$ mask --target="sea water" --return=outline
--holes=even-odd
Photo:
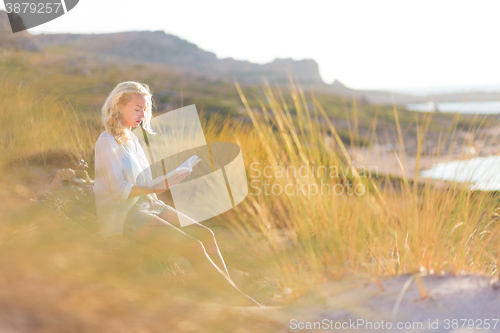
[[[500,156],[492,156],[488,157],[480,157],[467,160],[455,161],[435,164],[431,169],[419,172],[421,177],[461,182],[466,183],[466,182],[470,183],[469,188],[473,190],[493,191],[500,190]]]
[[[419,103],[407,104],[406,108],[411,111],[431,112],[434,111],[434,106],[439,112],[452,113],[475,114],[496,114],[500,113],[500,101],[484,101],[482,102],[446,102],[430,104],[431,103]]]

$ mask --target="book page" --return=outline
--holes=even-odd
[[[167,174],[168,175],[163,175],[155,179],[150,185],[150,187],[153,187],[164,184],[166,179],[172,178],[174,176],[184,174],[188,172],[192,172],[192,167],[193,167],[201,161],[198,157],[197,155],[193,155],[179,166],[175,169]]]

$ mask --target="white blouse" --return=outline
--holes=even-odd
[[[126,131],[134,140],[129,140],[125,143],[120,145],[113,136],[105,131],[98,138],[95,145],[95,179],[94,188],[97,216],[97,222],[100,227],[100,238],[116,235],[122,235],[124,222],[131,207],[136,203],[139,198],[138,196],[128,198],[133,185],[146,186],[152,179],[149,163],[136,135],[129,130]],[[155,194],[148,194],[147,197],[152,201],[160,201]]]

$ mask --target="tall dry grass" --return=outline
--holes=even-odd
[[[31,155],[46,165],[49,152],[60,152],[76,162],[82,158],[89,160],[92,147],[94,143],[94,138],[98,130],[98,118],[84,118],[79,113],[64,97],[54,92],[47,94],[42,94],[35,88],[33,83],[25,83],[17,80],[15,74],[2,73],[0,79],[0,112],[2,119],[0,126],[0,153],[4,162],[18,160]]]
[[[250,193],[245,201],[236,208],[231,218],[235,221],[241,221],[242,228],[256,227],[267,239],[274,257],[274,263],[282,287],[290,287],[300,294],[304,288],[327,278],[356,274],[383,275],[414,273],[423,270],[437,274],[448,274],[463,271],[489,275],[498,273],[499,252],[497,242],[499,236],[498,209],[498,198],[495,193],[472,191],[457,183],[444,188],[435,185],[433,179],[419,180],[420,160],[423,156],[423,144],[432,115],[414,113],[418,144],[414,179],[400,178],[369,177],[365,169],[355,168],[334,126],[313,94],[307,97],[300,86],[291,81],[288,93],[293,97],[296,120],[290,114],[290,106],[284,103],[283,92],[266,84],[264,89],[269,108],[263,103],[259,113],[250,108],[238,84],[236,86],[254,127],[243,135],[233,135],[242,148],[249,176]],[[344,171],[329,176],[313,174],[311,166],[326,166],[329,174],[331,168]],[[283,176],[279,171],[289,167],[307,167],[310,171],[303,177],[292,172]],[[394,108],[399,143],[403,146],[404,142],[396,108]],[[443,136],[452,141],[457,122]],[[401,167],[405,169],[405,153],[397,152]],[[479,129],[474,127],[468,146],[472,144]],[[436,159],[441,154],[443,142],[436,142],[437,149]],[[356,103],[351,113],[355,125]],[[280,193],[288,186],[293,194]],[[328,193],[326,184],[337,189]],[[264,181],[268,183],[268,195],[264,191]],[[321,128],[320,122],[327,123],[327,128]],[[333,142],[324,139],[332,135]],[[263,172],[267,165],[267,177]],[[294,191],[302,186],[303,191]]]

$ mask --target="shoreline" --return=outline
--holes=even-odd
[[[346,148],[354,167],[362,167],[367,169],[376,167],[378,176],[389,176],[401,178],[405,178],[409,181],[414,181],[417,177],[419,183],[425,183],[433,180],[433,184],[440,187],[453,183],[452,181],[420,177],[420,172],[431,169],[435,164],[463,160],[468,160],[473,158],[495,156],[500,155],[500,148],[496,143],[497,139],[500,134],[500,127],[493,128],[484,130],[481,134],[487,136],[481,140],[479,139],[474,141],[470,133],[463,131],[458,131],[457,136],[465,141],[469,141],[473,144],[459,146],[455,144],[449,147],[439,156],[437,156],[437,149],[432,141],[428,140],[423,144],[423,151],[418,162],[414,146],[410,145],[404,147],[404,152],[398,144],[374,144],[373,146],[364,148],[352,146]],[[419,171],[416,176],[417,162],[419,163]]]

